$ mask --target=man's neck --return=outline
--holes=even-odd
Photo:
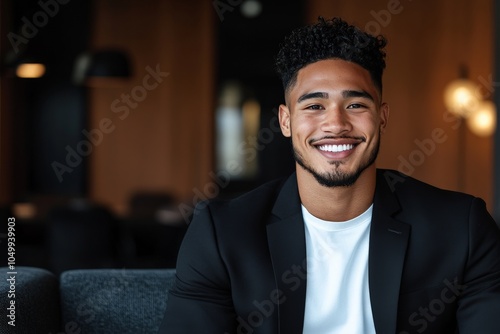
[[[352,186],[346,187],[327,187],[319,184],[312,174],[297,166],[297,178],[299,194],[303,205],[314,216],[322,220],[342,222],[357,217],[367,210],[373,202],[376,183],[376,167],[373,165],[363,171],[356,182]]]

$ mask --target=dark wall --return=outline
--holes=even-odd
[[[15,135],[13,155],[14,175],[17,180],[23,180],[16,189],[15,200],[21,200],[25,197],[50,194],[61,195],[84,195],[86,191],[86,163],[84,158],[73,157],[70,167],[66,161],[68,154],[67,147],[77,148],[78,143],[84,138],[81,132],[86,126],[86,93],[84,87],[74,85],[72,79],[75,60],[81,53],[87,50],[90,31],[89,22],[91,2],[83,0],[61,1],[34,1],[23,0],[11,2],[12,17],[10,31],[12,33],[9,52],[14,64],[24,60],[44,63],[47,71],[42,78],[34,79],[13,78],[14,93],[13,106]],[[59,175],[55,170],[58,166]]]

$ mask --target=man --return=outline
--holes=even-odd
[[[286,104],[279,107],[279,121],[283,135],[291,138],[296,164],[296,172],[286,180],[272,182],[229,202],[214,201],[200,205],[187,232],[178,259],[176,284],[170,293],[162,333],[305,333],[310,334],[333,333],[427,333],[500,334],[500,233],[482,200],[464,194],[438,189],[394,171],[376,169],[375,164],[381,136],[387,125],[390,107],[382,101],[382,73],[385,66],[385,38],[371,36],[339,19],[320,20],[317,24],[298,29],[286,39],[278,56],[277,66],[283,80]]]

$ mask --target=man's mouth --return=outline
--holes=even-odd
[[[317,140],[313,140],[310,144],[316,148],[324,156],[330,159],[341,159],[346,158],[352,154],[357,146],[366,140],[362,137],[325,137]]]
[[[351,144],[340,144],[338,145],[324,145],[318,146],[318,149],[322,151],[329,152],[341,152],[351,150],[353,149],[355,145]]]

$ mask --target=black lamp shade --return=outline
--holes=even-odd
[[[128,54],[126,52],[119,50],[104,50],[102,51],[98,51],[92,54],[91,57],[88,69],[86,73],[86,77],[127,77],[131,76],[130,61]]]

